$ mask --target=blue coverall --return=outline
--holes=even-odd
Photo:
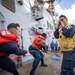
[[[10,72],[14,75],[20,75],[17,70],[15,62],[12,60],[7,56],[0,56],[0,68],[8,71],[9,72]],[[0,45],[0,52],[5,52],[9,54],[23,55],[27,53],[27,51],[19,48],[15,43],[11,42],[8,43]]]

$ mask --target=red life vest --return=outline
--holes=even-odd
[[[9,54],[8,53],[0,52],[0,56],[9,56]]]
[[[17,37],[13,34],[5,30],[0,30],[0,45],[10,42],[13,42],[18,45],[18,41]],[[9,54],[8,53],[0,52],[0,56],[8,56]]]
[[[43,36],[39,35],[34,39],[33,44],[35,46],[39,49],[42,49],[42,47],[39,42],[40,41],[44,40],[45,41],[46,40]]]
[[[22,60],[22,58],[19,54],[17,57],[17,62],[23,61]]]

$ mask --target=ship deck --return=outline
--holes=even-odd
[[[57,53],[61,58],[60,60],[55,60],[51,59],[54,55],[55,57],[55,53],[48,51],[48,52],[45,56],[45,63],[49,64],[48,65],[48,67],[41,67],[39,63],[39,65],[35,73],[35,75],[60,75],[61,68],[62,57],[62,53],[59,52]],[[32,61],[29,61],[29,63],[23,63],[22,67],[19,67],[18,70],[19,74],[20,72],[20,75],[29,75],[30,69],[31,71]],[[6,71],[2,71],[1,70],[0,75],[12,75],[12,74]]]

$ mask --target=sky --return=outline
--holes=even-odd
[[[55,6],[55,10],[58,14],[60,16],[62,14],[66,16],[67,16],[69,24],[70,23],[71,23],[75,24],[75,0],[61,0],[61,2]]]
[[[66,9],[71,8],[71,4],[72,6],[75,2],[75,0],[59,0],[61,1],[60,4],[60,5],[63,9],[66,8]]]

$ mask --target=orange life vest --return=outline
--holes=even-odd
[[[39,49],[42,49],[42,47],[39,42],[40,41],[44,40],[45,41],[46,40],[43,36],[39,35],[34,39],[33,44],[33,45]]]
[[[17,37],[13,34],[5,30],[0,30],[0,45],[10,42],[13,42],[18,45],[18,41]],[[9,54],[8,53],[0,52],[0,56],[8,56]]]

